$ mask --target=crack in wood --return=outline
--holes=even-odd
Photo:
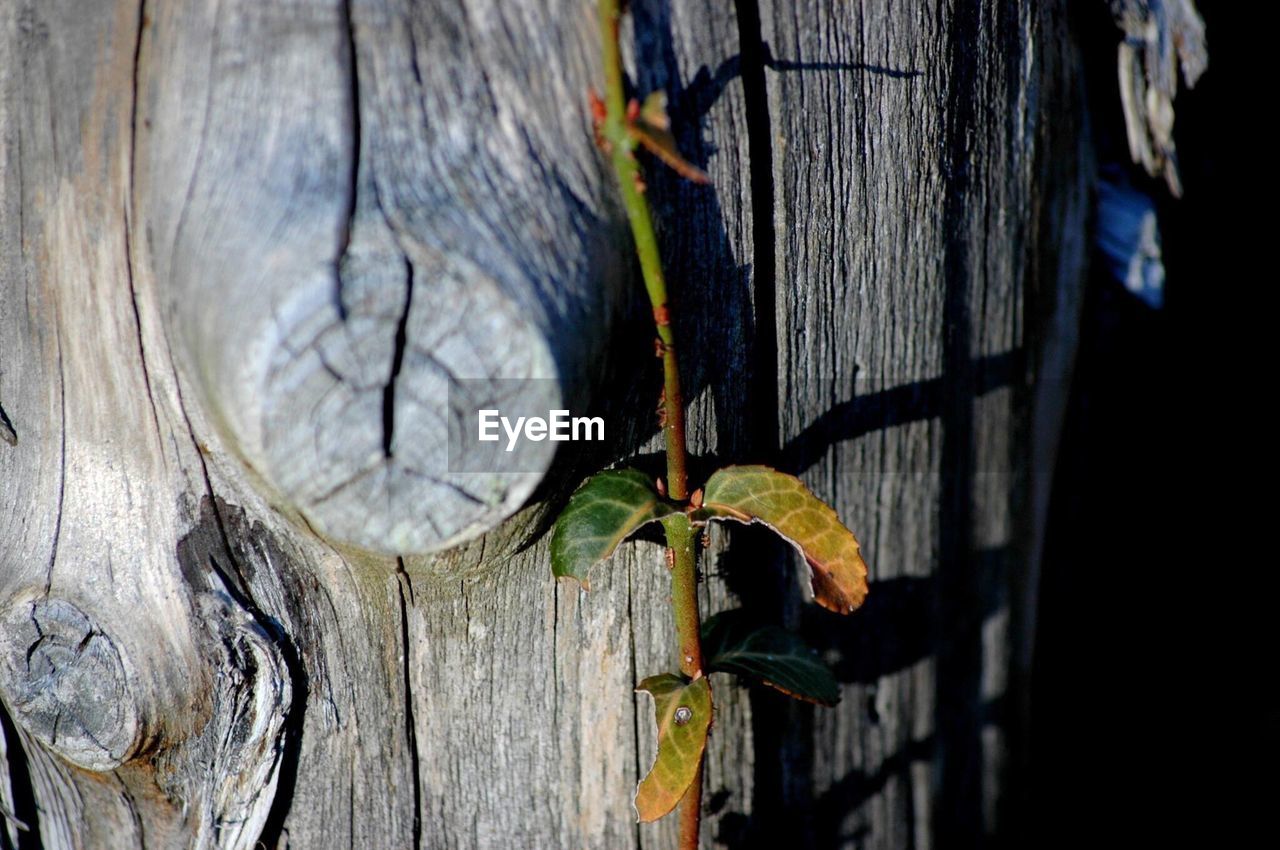
[[[305,716],[309,697],[309,678],[296,645],[277,619],[266,614],[247,593],[241,593],[229,579],[216,559],[210,556],[209,566],[222,582],[232,600],[247,613],[279,652],[287,673],[292,698],[280,729],[277,746],[280,750],[275,791],[258,839],[254,846],[278,847],[285,822],[290,812],[297,783],[298,766],[301,755]],[[215,501],[211,499],[220,531],[223,526]],[[229,545],[226,551],[239,575],[240,571]]]
[[[382,446],[384,457],[389,459],[393,457],[396,387],[402,367],[406,345],[407,323],[412,304],[414,285],[414,271],[412,262],[406,256],[404,260],[406,277],[404,306],[396,328],[390,372],[383,393],[383,435]]]
[[[349,195],[347,212],[343,224],[335,266],[335,301],[339,320],[345,322],[348,315],[344,295],[343,265],[350,251],[358,201],[362,135],[361,103],[356,40],[351,0],[344,0],[342,10],[349,67],[350,125],[352,137],[352,160],[349,177]]]
[[[143,377],[143,382],[158,441],[163,433],[160,422],[147,361],[138,295],[135,280],[135,255],[131,233],[133,217],[137,147],[137,127],[140,68],[144,33],[148,24],[146,0],[140,0],[138,8],[137,31],[132,62],[131,91],[128,149],[128,175],[124,193],[125,203],[122,218],[123,225],[125,277],[129,292],[137,338],[139,362]]]
[[[635,628],[635,617],[633,608],[635,573],[635,563],[628,563],[627,578],[627,625],[629,644],[630,678],[632,682],[639,682],[638,667],[638,653]],[[645,773],[641,755],[641,725],[642,707],[639,691],[633,688],[631,692],[632,708],[632,726],[633,742],[632,751],[635,780],[638,784]],[[645,847],[641,823],[637,818],[634,829],[636,847]]]
[[[59,425],[60,437],[59,460],[59,477],[57,503],[51,549],[44,588],[44,596],[48,596],[52,586],[53,571],[56,563],[61,534],[64,511],[67,470],[67,445],[66,436],[67,426],[65,380],[65,367],[63,362],[61,324],[57,323],[55,335],[57,347],[57,363],[59,386]]]
[[[0,440],[11,446],[16,446],[18,441],[17,434],[12,425],[2,405],[0,405]]]
[[[408,617],[405,592],[408,588],[409,604],[413,604],[413,591],[411,579],[406,571],[403,558],[396,558],[402,650],[403,694],[405,709],[405,729],[409,753],[413,795],[412,831],[414,849],[422,846],[422,820],[421,816],[422,796],[420,758],[418,747],[414,703]]]

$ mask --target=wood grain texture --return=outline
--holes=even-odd
[[[0,321],[5,409],[20,439],[0,460],[3,491],[0,602],[4,618],[1,688],[17,733],[9,743],[21,753],[30,805],[19,816],[49,847],[172,845],[192,836],[230,846],[251,847],[268,810],[279,760],[278,733],[290,696],[277,648],[258,623],[229,601],[222,582],[207,563],[184,569],[175,546],[190,522],[201,477],[198,453],[172,408],[162,403],[171,388],[150,369],[163,343],[143,332],[131,186],[134,65],[141,17],[136,3],[100,4],[90,12],[75,3],[11,5],[3,20],[3,249],[5,253]]]
[[[49,847],[667,847],[674,843],[674,822],[636,826],[634,783],[647,771],[655,749],[640,679],[675,662],[667,582],[658,545],[626,545],[595,573],[590,593],[556,586],[538,530],[578,469],[558,459],[545,481],[561,480],[499,529],[446,552],[400,558],[363,550],[431,548],[449,529],[423,530],[395,477],[413,464],[413,406],[439,400],[445,367],[470,361],[482,379],[506,351],[547,344],[545,366],[568,393],[586,391],[606,364],[636,412],[620,421],[622,450],[655,451],[656,364],[623,229],[587,129],[584,88],[597,77],[592,4],[582,1],[9,4],[0,12],[0,406],[17,443],[0,442],[0,844]],[[777,833],[791,846],[922,846],[969,825],[998,800],[1016,731],[1003,713],[1025,655],[1035,582],[1024,582],[1042,504],[1026,505],[1028,457],[1051,453],[1057,394],[1038,374],[1065,375],[1073,341],[1073,298],[1082,251],[1082,165],[1074,125],[1047,120],[1080,109],[1061,4],[978,2],[936,8],[634,0],[625,33],[628,61],[638,93],[665,87],[681,151],[713,177],[710,188],[651,171],[650,194],[675,295],[693,452],[719,461],[771,461],[800,474],[859,534],[875,581],[865,610],[848,621],[802,606],[785,553],[751,531],[715,530],[700,590],[704,612],[742,606],[765,618],[798,622],[836,665],[845,700],[834,710],[794,708],[781,697],[718,680],[708,754],[704,847],[739,847]],[[316,476],[376,469],[336,498],[350,513],[318,509],[325,483],[312,477],[322,437],[347,447]],[[595,315],[620,349],[609,365],[598,356]],[[486,344],[450,351],[440,323]]]
[[[823,645],[846,684],[838,710],[789,709],[782,763],[790,769],[775,816],[800,820],[806,846],[914,847],[966,843],[1006,827],[1009,737],[1018,726],[1010,691],[1010,653],[1026,654],[1029,598],[1017,593],[1035,572],[1028,525],[1037,522],[1025,501],[1029,438],[1026,408],[1041,365],[1042,326],[1027,332],[1029,314],[1072,328],[1077,317],[1084,209],[1082,146],[1051,146],[1060,116],[1078,115],[1083,102],[1061,76],[1070,40],[1063,4],[960,2],[908,7],[820,2],[761,4],[772,151],[778,318],[778,402],[784,465],[832,503],[861,538],[873,578],[868,606],[848,624],[793,602],[784,613]],[[1070,337],[1055,340],[1047,376],[1057,382]],[[1061,192],[1049,196],[1043,169],[1051,154]],[[1063,383],[1051,384],[1051,399],[1065,398]]]
[[[448,439],[451,423],[482,407],[529,412],[584,405],[625,269],[581,101],[595,56],[594,28],[585,6],[495,3],[324,2],[225,2],[201,9],[163,3],[154,8],[144,70],[139,187],[176,352],[187,360],[202,398],[246,462],[317,530],[345,544],[393,555],[441,550],[494,527],[524,503],[550,464],[557,445],[545,441],[518,465],[499,454],[477,472],[463,466]]]

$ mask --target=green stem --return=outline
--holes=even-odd
[[[647,200],[638,189],[639,166],[633,154],[634,142],[627,127],[619,46],[619,0],[599,0],[606,82],[606,114],[601,134],[611,147],[611,156],[639,257],[643,279],[654,313],[657,333],[660,340],[664,374],[664,404],[668,495],[677,502],[688,499],[685,424],[675,340],[670,321],[670,308],[653,224]],[[680,513],[664,521],[668,544],[673,553],[673,604],[681,648],[681,671],[692,678],[702,674],[702,666],[696,586],[696,564],[693,528],[687,516]]]
[[[686,514],[676,514],[662,520],[668,545],[673,554],[671,574],[672,578],[672,604],[679,643],[681,672],[692,679],[703,674],[703,662],[700,641],[700,624],[696,586],[697,582],[695,544],[696,533]]]
[[[605,76],[605,114],[600,135],[610,149],[611,159],[635,243],[646,290],[653,312],[663,365],[664,387],[663,396],[668,496],[680,503],[688,499],[687,458],[684,406],[668,294],[649,206],[642,192],[640,167],[634,156],[635,140],[628,125],[619,42],[620,0],[598,0]],[[668,546],[672,552],[672,601],[680,650],[680,670],[690,679],[704,675],[697,594],[695,531],[687,516],[680,513],[663,521]],[[702,762],[680,805],[680,849],[697,850],[701,809]]]
[[[634,156],[635,140],[628,130],[620,53],[618,44],[619,0],[599,0],[606,85],[605,97],[606,115],[600,133],[611,149],[611,158],[639,257],[644,283],[653,311],[663,361],[664,387],[663,391],[668,493],[673,500],[682,501],[688,498],[685,420],[674,334],[670,321],[671,311],[650,209],[639,187],[641,175],[639,165]]]

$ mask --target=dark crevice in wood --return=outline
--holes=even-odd
[[[2,405],[0,405],[0,439],[11,446],[16,446],[18,439],[17,434]]]
[[[396,385],[400,374],[407,342],[407,326],[409,313],[411,308],[414,285],[414,272],[412,263],[406,256],[404,261],[406,276],[404,305],[396,329],[390,373],[383,392],[383,436],[382,445],[384,457],[391,458],[393,454]]]
[[[16,846],[10,844],[7,829],[0,829],[0,840],[6,850],[11,847],[15,850],[38,850],[42,845],[40,834],[40,812],[35,799],[34,788],[25,751],[16,726],[2,702],[0,702],[0,736],[4,738],[13,809],[10,814],[20,822],[18,826],[18,840]]]
[[[116,778],[120,786],[120,793],[125,802],[125,806],[133,822],[137,835],[139,849],[148,847],[147,837],[142,815],[142,810],[123,779],[122,780],[117,773]]]
[[[132,226],[132,211],[135,207],[134,200],[137,146],[137,127],[140,69],[144,31],[147,25],[146,0],[140,0],[138,8],[137,31],[132,62],[132,79],[128,160],[129,164],[128,181],[125,190],[126,203],[123,217],[123,232],[125,252],[125,270],[137,336],[139,361],[142,371],[144,386],[156,431],[157,439],[162,439],[162,432],[148,367],[134,272],[136,264],[131,232]]]
[[[292,680],[293,700],[282,730],[282,749],[278,769],[278,776],[274,796],[258,840],[253,846],[268,848],[289,847],[287,840],[282,846],[281,838],[286,835],[285,822],[290,813],[297,782],[297,769],[302,747],[303,721],[307,699],[306,677],[295,675],[295,665],[298,661],[296,654],[290,648],[290,654],[283,655]],[[277,645],[283,649],[286,643],[282,642]]]
[[[234,579],[222,571],[216,563],[212,565],[228,589],[238,601],[244,599],[246,610],[259,611],[251,596],[248,582],[243,573],[238,562],[232,554],[232,539],[227,530],[211,480],[203,453],[198,451],[199,444],[185,410],[185,406],[180,390],[178,394],[179,403],[187,422],[189,436],[196,447],[208,498],[213,516],[224,550],[235,573]]]
[[[64,510],[67,472],[67,446],[66,433],[67,427],[65,373],[62,351],[61,316],[55,314],[58,378],[59,382],[60,434],[58,495],[53,536],[44,590],[45,597],[50,593],[53,573],[60,541]]]
[[[754,332],[751,340],[749,393],[753,396],[749,408],[752,412],[747,437],[752,458],[771,463],[778,448],[778,359],[776,299],[775,202],[773,179],[773,142],[765,76],[766,65],[772,63],[768,46],[764,44],[758,0],[736,0],[735,6],[738,25],[744,102],[747,125],[752,212],[752,262],[751,277],[753,290]]]
[[[309,679],[296,645],[277,620],[265,614],[249,597],[238,598],[232,592],[233,597],[272,639],[280,653],[288,674],[291,691],[291,703],[282,725],[280,735],[280,752],[275,792],[256,846],[275,848],[279,846],[286,820],[290,812],[297,783],[298,767],[302,749],[305,716],[309,699]]]
[[[200,450],[201,442],[197,437],[188,410],[188,405],[182,387],[182,379],[180,373],[174,370],[174,387],[178,410],[182,417],[188,438],[195,451],[194,455],[199,463],[201,475],[214,520],[224,549],[236,573],[236,582],[230,582],[228,577],[222,576],[229,590],[233,588],[244,598],[252,602],[248,589],[248,584],[232,554],[231,538],[228,533],[221,513],[204,453]],[[169,336],[165,333],[164,340],[169,365],[176,363]],[[180,215],[179,227],[189,205],[190,186],[188,188],[188,202],[184,202],[183,211]],[[274,634],[274,630],[268,630],[268,634]],[[253,610],[258,610],[255,604]]]
[[[348,208],[344,220],[339,242],[340,246],[336,259],[335,278],[335,295],[337,312],[340,320],[345,321],[347,317],[347,310],[343,295],[344,282],[342,268],[351,246],[352,233],[356,217],[362,140],[358,62],[352,5],[352,0],[344,0],[343,8],[349,76],[350,120],[352,139],[352,161],[350,166]]]
[[[943,215],[944,279],[942,377],[946,391],[941,410],[942,427],[939,540],[934,628],[937,671],[936,726],[937,802],[932,825],[940,847],[967,846],[983,833],[981,719],[978,715],[982,666],[981,620],[973,614],[980,609],[980,588],[972,554],[975,423],[975,369],[971,353],[972,341],[973,241],[984,237],[971,226],[970,204],[975,201],[974,149],[980,131],[979,101],[989,69],[982,67],[990,48],[984,41],[983,3],[979,0],[957,2],[947,37],[948,82],[939,112],[947,118],[939,168],[945,184]]]
[[[262,632],[270,638],[280,653],[286,669],[291,690],[291,702],[280,731],[280,752],[275,793],[256,846],[271,848],[277,847],[290,811],[297,782],[297,770],[301,753],[305,714],[309,697],[309,679],[296,645],[279,621],[262,610],[247,591],[238,584],[216,558],[209,555],[208,565],[233,601],[250,615]],[[208,503],[223,546],[239,581],[246,581],[234,553],[218,501],[213,495],[206,469],[206,485],[209,489]]]
[[[397,558],[397,577],[399,585],[399,600],[402,649],[403,693],[406,735],[409,753],[413,796],[412,832],[414,849],[422,846],[422,792],[412,682],[412,670],[408,616],[408,605],[413,603],[412,582],[406,570],[402,556]],[[406,603],[406,587],[409,594],[409,604]]]
[[[161,439],[163,434],[155,401],[143,340],[141,317],[135,285],[134,272],[135,263],[129,223],[126,216],[124,236],[126,259],[125,263],[127,284],[129,289],[138,345],[138,353],[145,391],[149,404],[153,423],[156,429],[157,439]]]

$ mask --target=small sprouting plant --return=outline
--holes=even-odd
[[[708,177],[680,157],[669,129],[664,92],[652,92],[642,102],[625,98],[619,46],[620,0],[599,0],[605,78],[604,98],[590,93],[597,144],[610,156],[628,217],[656,327],[656,350],[662,361],[664,380],[659,417],[666,444],[666,481],[632,468],[609,469],[592,476],[575,492],[556,523],[551,544],[553,574],[577,580],[585,589],[590,566],[608,557],[622,541],[650,522],[661,522],[666,540],[666,565],[672,576],[672,602],[679,643],[679,671],[647,677],[636,686],[654,698],[659,747],[654,765],[637,788],[635,804],[640,821],[656,821],[680,805],[680,848],[697,848],[700,823],[703,755],[712,718],[712,693],[707,674],[721,671],[751,678],[798,698],[829,705],[838,701],[838,686],[830,671],[797,636],[775,626],[751,628],[733,612],[722,613],[701,624],[696,593],[698,537],[708,523],[720,520],[765,524],[798,549],[809,563],[815,602],[841,614],[855,610],[867,596],[866,569],[856,540],[831,508],[816,498],[797,478],[763,466],[728,466],[713,473],[699,489],[689,492],[684,410],[670,308],[653,225],[635,149],[640,145],[687,179],[705,183]]]

